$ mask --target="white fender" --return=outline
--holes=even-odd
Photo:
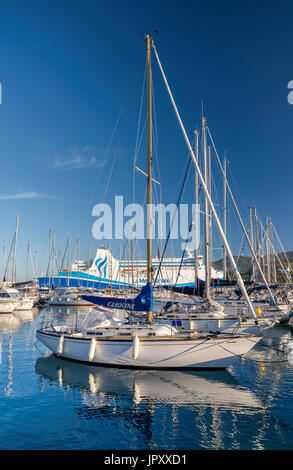
[[[139,349],[140,343],[139,338],[138,336],[134,336],[133,341],[133,347],[132,345],[133,353],[133,358],[136,359],[137,359],[137,358],[139,354]]]
[[[61,355],[63,351],[64,341],[64,335],[61,335],[59,339],[59,341],[56,354],[57,354],[57,356]]]
[[[96,340],[94,336],[91,340],[89,349],[88,358],[89,361],[92,361],[94,357],[96,345]]]

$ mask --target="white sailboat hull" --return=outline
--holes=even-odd
[[[49,348],[52,352],[60,357],[93,364],[126,367],[161,369],[179,369],[183,368],[194,369],[225,369],[237,362],[241,356],[247,353],[263,336],[241,336],[233,338],[229,337],[206,337],[194,339],[155,338],[139,338],[138,347],[135,339],[96,339],[94,351],[92,349],[92,338],[79,336],[69,335],[53,332],[50,328],[37,331],[37,338]]]
[[[114,397],[127,396],[131,397],[136,405],[142,402],[167,402],[176,405],[188,405],[192,403],[214,405],[232,405],[249,413],[260,410],[262,405],[254,393],[240,385],[234,377],[226,371],[214,371],[212,376],[188,371],[120,370],[116,368],[111,369],[102,367],[84,367],[84,365],[56,359],[52,355],[37,359],[36,372],[42,376],[56,382],[61,389],[74,386],[82,387],[84,402],[89,405],[101,406],[105,398],[110,400]]]

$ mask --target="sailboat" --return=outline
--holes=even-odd
[[[33,297],[26,296],[21,293],[16,287],[16,253],[18,233],[19,221],[19,216],[17,216],[16,224],[16,228],[13,240],[10,251],[14,248],[13,262],[12,273],[12,281],[8,283],[5,279],[10,255],[10,253],[8,258],[6,267],[4,271],[3,281],[0,285],[0,311],[4,311],[6,314],[9,310],[11,312],[16,311],[27,310],[31,310],[34,304],[35,300]],[[8,310],[5,310],[5,301],[7,301],[8,306]]]
[[[192,330],[183,332],[169,325],[162,325],[153,321],[152,255],[152,231],[151,214],[152,192],[152,83],[151,50],[153,49],[189,150],[197,170],[210,207],[217,224],[237,279],[239,286],[249,305],[257,323],[257,319],[219,220],[183,125],[172,95],[151,36],[146,35],[145,40],[147,53],[147,282],[138,296],[129,300],[114,298],[106,301],[112,304],[101,305],[101,298],[95,298],[91,297],[91,301],[100,306],[91,312],[97,318],[91,318],[89,322],[83,322],[80,328],[72,328],[42,324],[41,328],[37,330],[37,338],[59,357],[94,364],[132,368],[161,369],[226,369],[237,361],[260,341],[263,336],[261,330],[256,334],[228,334],[201,332]],[[108,309],[109,305],[113,309],[136,309],[143,310],[146,314],[146,321],[142,323],[125,322],[113,317],[113,310]],[[84,296],[84,300],[89,300],[88,296]],[[108,319],[112,314],[112,322]]]

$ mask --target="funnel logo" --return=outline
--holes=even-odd
[[[287,97],[289,104],[293,105],[293,80],[291,80],[288,84],[288,88],[292,90],[288,95],[288,99]]]
[[[104,259],[102,258],[98,258],[95,262],[95,264],[99,271],[100,276],[105,278],[106,277],[107,261],[107,255]]]

